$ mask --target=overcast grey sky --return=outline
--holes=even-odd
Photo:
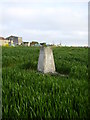
[[[63,46],[64,45],[79,45],[81,46],[88,45],[88,0],[0,0],[0,36],[8,37],[8,36],[12,35],[19,36],[23,38],[23,41],[30,41],[35,40],[39,42],[44,42],[57,44],[61,42]]]

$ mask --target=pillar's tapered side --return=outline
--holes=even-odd
[[[55,66],[53,54],[52,49],[49,47],[43,47],[40,49],[40,53],[38,63],[38,71],[45,73],[54,73],[55,71]]]
[[[44,52],[44,47],[41,47],[40,50],[39,58],[38,63],[38,69],[37,67],[38,71],[43,72],[44,70],[44,55],[45,57]]]

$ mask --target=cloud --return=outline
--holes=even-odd
[[[1,28],[0,26],[1,35],[6,36],[13,34],[18,36],[22,36],[23,38],[23,40],[32,40],[45,41],[49,43],[53,42],[55,43],[59,43],[61,40],[63,44],[76,44],[76,41],[78,45],[79,44],[83,42],[83,44],[87,44],[88,38],[87,39],[88,25],[88,10],[87,3],[78,3],[62,4],[58,4],[60,0],[56,0],[56,3],[54,0],[48,2],[47,0],[45,1],[46,0],[40,1],[42,0],[37,0],[37,3],[35,0],[31,1],[25,0],[27,1],[22,0],[21,4],[17,4],[21,2],[16,0],[12,2],[10,1],[12,0],[8,0],[7,4],[2,4],[1,7],[2,11],[1,13],[2,17]],[[34,3],[36,4],[27,4],[27,2]],[[75,2],[72,0],[68,2]],[[4,0],[2,3],[3,3],[6,1]],[[22,4],[25,2],[26,2],[26,4]],[[46,3],[47,4],[42,4],[42,3]],[[85,2],[84,0],[81,1]],[[16,3],[16,4],[13,3],[17,2]],[[48,3],[52,2],[51,3],[51,4]]]
[[[28,2],[26,3],[55,3],[58,2],[56,3],[67,2],[88,2],[90,0],[66,0],[68,1],[64,0],[18,0],[20,1],[16,0],[1,0],[1,2],[6,3],[4,2],[15,3],[22,3],[20,2],[24,3]]]

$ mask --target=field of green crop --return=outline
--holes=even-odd
[[[17,120],[21,119],[28,120],[34,119],[41,120],[46,119],[65,120],[75,120],[79,119],[83,120],[87,120],[88,116],[88,112],[89,108],[88,104],[88,68],[87,70],[88,64],[88,50],[89,49],[85,48],[61,47],[53,48],[54,59],[55,59],[56,70],[58,73],[67,75],[63,77],[59,75],[42,74],[42,73],[37,72],[37,66],[40,48],[36,47],[12,47],[6,48],[8,47],[3,47],[2,50],[2,96],[3,94],[2,103],[3,104],[2,111],[2,117],[3,119],[7,118],[9,120]]]

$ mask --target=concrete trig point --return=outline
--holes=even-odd
[[[53,54],[52,49],[49,47],[41,47],[40,52],[38,63],[38,71],[45,73],[55,73],[55,66]]]

